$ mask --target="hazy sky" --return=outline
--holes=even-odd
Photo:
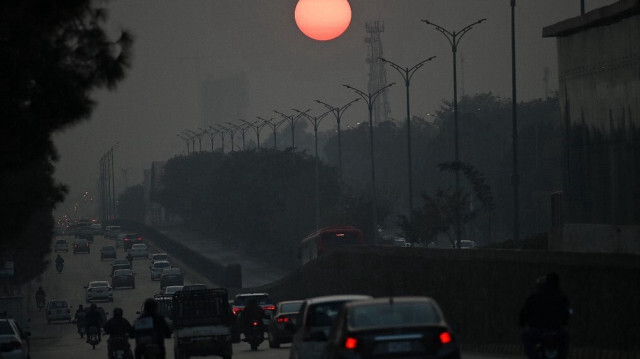
[[[119,142],[115,155],[116,181],[118,189],[124,187],[124,170],[129,185],[142,182],[143,169],[150,167],[152,161],[165,160],[186,151],[186,145],[175,135],[182,130],[200,127],[207,123],[233,121],[237,118],[218,118],[206,111],[208,100],[201,90],[205,85],[233,76],[244,78],[246,98],[244,107],[236,111],[251,122],[257,117],[274,117],[273,109],[290,114],[290,108],[311,109],[315,115],[325,111],[313,101],[319,99],[337,106],[354,99],[356,95],[340,85],[347,84],[363,90],[367,90],[368,72],[365,22],[377,20],[384,22],[385,30],[381,35],[384,57],[407,68],[431,56],[438,56],[417,72],[411,83],[411,102],[412,116],[435,111],[443,100],[452,98],[452,58],[451,47],[444,36],[419,20],[427,19],[450,30],[458,30],[480,18],[488,18],[462,38],[458,51],[458,87],[460,95],[488,92],[507,98],[511,98],[510,0],[349,0],[353,13],[351,24],[343,36],[328,42],[313,41],[299,31],[294,20],[295,0],[118,0],[105,3],[110,13],[108,24],[115,37],[117,29],[127,28],[135,35],[133,66],[115,92],[98,92],[93,95],[98,105],[90,120],[55,135],[54,140],[61,158],[56,171],[58,180],[70,186],[69,200],[77,199],[82,191],[96,192],[99,175],[99,160],[111,146]],[[580,13],[580,0],[517,0],[516,23],[518,100],[522,101],[545,96],[544,71],[549,68],[548,90],[557,90],[556,40],[541,37],[542,28]],[[388,92],[392,118],[403,120],[406,112],[404,82],[395,70],[387,67],[387,81],[398,83]],[[344,125],[366,120],[368,113],[364,104],[358,103],[343,118]],[[614,0],[586,0],[586,11],[616,2]],[[324,120],[323,129],[335,128],[335,121]],[[269,136],[266,127],[262,133],[263,138]]]

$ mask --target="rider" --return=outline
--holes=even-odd
[[[158,358],[163,359],[166,354],[164,343],[164,338],[170,338],[172,332],[165,320],[163,316],[157,313],[157,303],[153,298],[149,298],[144,301],[143,311],[139,317],[135,320],[131,337],[136,339],[135,357],[138,359],[142,358],[146,345],[153,344],[157,345],[160,351]]]
[[[125,258],[128,260],[132,268],[133,264],[133,257],[130,252],[129,252]]]
[[[108,342],[108,350],[110,354],[112,351],[112,345],[114,341],[118,338],[123,338],[126,343],[126,349],[128,350],[130,347],[128,341],[129,336],[131,336],[133,329],[131,325],[128,320],[123,317],[123,310],[120,308],[113,308],[113,317],[106,322],[104,326],[104,332],[110,336]]]
[[[79,305],[75,313],[74,318],[76,321],[78,331],[80,334],[82,339],[83,336],[84,338],[84,332],[80,330],[82,329],[80,328],[85,328],[85,324],[86,312],[82,305]]]
[[[60,256],[62,255],[58,254],[55,260],[56,266],[59,267],[57,266],[62,266],[64,263],[64,259]]]
[[[89,309],[86,313],[85,318],[85,327],[87,335],[87,344],[89,341],[89,328],[93,327],[97,328],[98,341],[102,340],[101,339],[101,331],[100,329],[102,320],[102,316],[95,303],[92,303]]]
[[[258,304],[256,299],[252,298],[248,302],[243,311],[240,317],[243,331],[244,331],[246,337],[247,337],[248,329],[250,328],[253,321],[258,321],[261,326],[265,317],[265,313],[262,307]]]
[[[36,303],[38,304],[42,303],[43,305],[46,299],[46,295],[44,291],[40,285],[35,295]]]
[[[559,289],[559,278],[557,274],[552,272],[546,275],[543,283],[537,283],[534,291],[526,300],[520,313],[520,325],[524,328],[522,336],[524,349],[527,356],[532,359],[536,357],[536,344],[540,342],[545,332],[553,331],[557,333],[560,344],[558,356],[559,359],[565,359],[568,355],[569,335],[566,329],[571,312],[569,301],[565,294]]]

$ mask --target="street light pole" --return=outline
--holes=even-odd
[[[319,160],[318,153],[318,136],[317,138],[318,127],[320,123],[324,117],[329,114],[330,110],[316,117],[307,114],[308,110],[304,112],[297,109],[292,109],[309,120],[313,126],[314,130],[315,142],[315,202],[316,212],[315,216],[316,224],[316,229],[318,229],[320,224],[319,187],[319,169],[318,164]]]
[[[417,70],[421,68],[425,63],[435,58],[437,56],[433,56],[420,62],[410,68],[406,67],[404,68],[386,59],[379,57],[379,60],[390,65],[393,68],[401,75],[405,83],[406,91],[406,104],[407,118],[406,122],[407,126],[407,149],[408,171],[409,211],[408,213],[409,223],[412,224],[413,196],[412,163],[411,129],[410,100],[409,88],[411,79]]]
[[[187,129],[186,130],[194,137],[192,137],[194,141],[193,146],[194,147],[192,152],[195,152],[195,138],[197,138],[199,142],[199,152],[203,151],[202,150],[202,143],[201,138],[202,134],[197,133],[194,131]]]
[[[326,103],[319,100],[314,100],[318,103],[324,106],[332,112],[337,121],[338,133],[338,152],[339,172],[340,180],[342,180],[342,160],[341,137],[341,117],[344,113],[344,112],[348,108],[354,103],[360,100],[360,98],[357,98],[340,107],[334,107]]]
[[[372,236],[373,236],[372,240],[375,244],[377,229],[377,206],[376,201],[375,178],[374,146],[373,131],[373,119],[372,114],[374,102],[383,91],[395,84],[396,83],[390,83],[372,93],[366,93],[348,85],[342,85],[345,87],[354,91],[367,103],[369,115],[370,138],[371,170],[372,186],[371,190],[372,202],[372,222],[373,229]]]
[[[273,122],[273,118],[268,119],[268,120],[258,116],[257,118],[261,120],[272,129],[273,133],[274,143],[274,149],[277,149],[277,128],[283,124],[285,120],[283,119],[275,123]]]
[[[195,152],[195,137],[191,132],[193,131],[185,130],[181,132],[181,133],[188,137],[192,142],[192,144],[191,153],[194,154]]]
[[[187,147],[187,155],[189,155],[189,149],[190,149],[189,145],[190,139],[188,137],[184,137],[184,136],[180,134],[176,134],[176,136],[183,140],[186,143]]]
[[[513,171],[512,180],[514,200],[514,223],[513,236],[514,246],[520,245],[519,234],[519,190],[518,153],[518,142],[517,119],[517,108],[516,67],[516,53],[515,30],[515,0],[511,0],[511,36],[512,58],[512,135],[513,157]]]
[[[261,128],[265,126],[267,124],[263,123],[259,125],[257,124],[261,121],[255,121],[252,123],[247,121],[243,119],[239,119],[242,121],[249,127],[254,129],[256,133],[257,149],[261,148],[260,147],[260,134]]]
[[[421,20],[428,25],[431,25],[447,39],[451,45],[453,57],[453,91],[454,113],[454,138],[456,170],[456,196],[460,197],[460,170],[459,155],[458,132],[458,121],[457,98],[457,76],[456,55],[458,45],[462,37],[476,25],[481,23],[487,19],[483,18],[473,23],[468,25],[457,32],[448,30],[427,20]],[[456,208],[456,246],[459,250],[461,247],[461,229],[459,208]]]
[[[236,130],[233,128],[231,128],[225,127],[221,125],[216,125],[219,127],[223,130],[229,132],[231,141],[231,152],[235,151],[234,150],[234,137]]]
[[[274,112],[282,116],[284,120],[285,120],[289,121],[290,127],[291,128],[292,146],[292,147],[295,152],[295,135],[294,137],[295,130],[295,126],[297,122],[301,116],[301,114],[295,115],[297,116],[290,115],[286,115],[276,110],[274,110]],[[309,109],[307,110],[303,112],[307,112],[311,110]]]
[[[212,126],[209,126],[209,129],[216,132],[216,133],[220,133],[221,137],[221,148],[220,146],[221,153],[225,154],[224,153],[224,145],[225,135],[225,131],[219,128],[216,128]]]

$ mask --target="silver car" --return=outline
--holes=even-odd
[[[351,301],[371,299],[371,296],[363,295],[333,295],[306,299],[303,303],[300,309],[295,328],[295,332],[290,349],[289,359],[316,359],[321,357],[326,343],[326,339],[335,318],[344,304]],[[325,340],[315,339],[321,337]]]
[[[166,261],[159,260],[161,261],[156,261],[150,266],[151,274],[151,280],[159,280],[161,276],[163,268],[164,269],[166,269],[171,268],[171,264],[168,261],[164,260]]]
[[[69,250],[69,245],[66,239],[57,239],[54,245],[54,251],[57,252],[68,252]]]
[[[138,243],[137,244],[133,244],[129,252],[129,253],[134,259],[139,258],[147,258],[148,256],[148,249],[145,243]]]
[[[28,337],[31,334],[23,332],[22,330],[14,319],[0,319],[0,346],[1,350],[0,354],[2,358],[11,359],[23,359],[30,358],[30,345]]]
[[[47,303],[45,308],[46,312],[46,318],[48,323],[51,323],[53,321],[71,321],[72,317],[71,308],[66,300],[52,300]]]
[[[86,301],[88,302],[100,300],[113,301],[113,291],[108,281],[91,281],[86,287]]]

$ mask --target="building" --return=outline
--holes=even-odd
[[[616,252],[640,252],[640,7],[640,0],[621,0],[611,5],[599,8],[577,17],[568,19],[544,28],[542,37],[555,37],[557,42],[560,100],[565,132],[563,189],[560,199],[555,201],[556,216],[550,242],[552,249]]]

